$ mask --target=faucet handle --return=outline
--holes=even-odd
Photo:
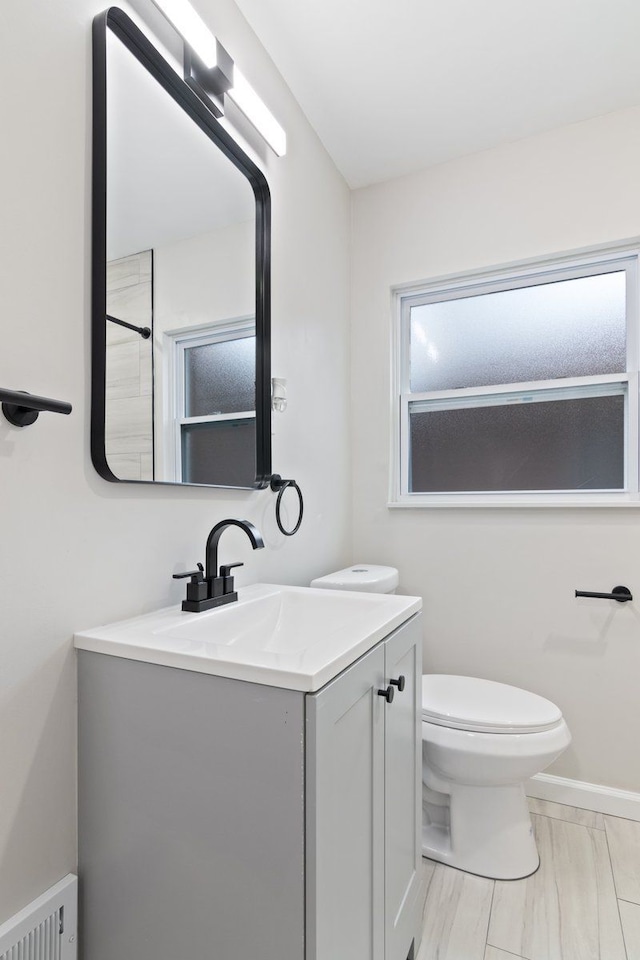
[[[173,579],[180,579],[190,577],[192,583],[201,583],[204,579],[204,568],[202,563],[198,563],[196,571],[187,571],[171,575]]]
[[[243,566],[244,564],[239,562],[220,566],[220,576],[223,580],[223,593],[225,596],[234,592],[234,578],[230,575],[230,571],[234,568]]]
[[[202,563],[198,563],[196,570],[184,572],[172,575],[174,579],[191,578],[186,588],[186,598],[188,602],[194,602],[198,603],[208,599],[209,585],[204,577],[204,568]]]

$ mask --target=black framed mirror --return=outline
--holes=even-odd
[[[271,475],[270,320],[270,193],[264,175],[217,121],[213,114],[126,14],[114,6],[94,19],[93,33],[92,397],[91,456],[98,473],[109,481],[176,483],[245,488],[265,487]]]

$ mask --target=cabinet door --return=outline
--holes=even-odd
[[[306,960],[384,960],[384,713],[386,702],[377,692],[384,684],[384,647],[381,643],[316,694],[307,696],[306,768],[307,772],[306,791],[307,937]]]
[[[385,685],[404,676],[404,688],[401,692],[396,685],[394,700],[385,707],[385,926],[386,960],[407,960],[412,941],[420,929],[422,909],[421,892],[421,642],[420,620],[419,616],[405,624],[385,641]]]

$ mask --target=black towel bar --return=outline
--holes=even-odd
[[[2,404],[2,411],[7,420],[15,426],[23,427],[32,424],[38,417],[40,412],[44,411],[67,415],[73,411],[70,403],[34,395],[24,391],[18,391],[0,388],[0,400]]]
[[[143,339],[149,339],[151,336],[151,329],[148,327],[141,327],[120,319],[106,313],[106,319],[110,322],[138,333]]]

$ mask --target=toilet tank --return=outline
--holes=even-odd
[[[392,567],[368,564],[354,564],[354,565],[319,578],[312,580],[310,586],[316,588],[390,594],[395,593],[399,581],[398,570]]]

